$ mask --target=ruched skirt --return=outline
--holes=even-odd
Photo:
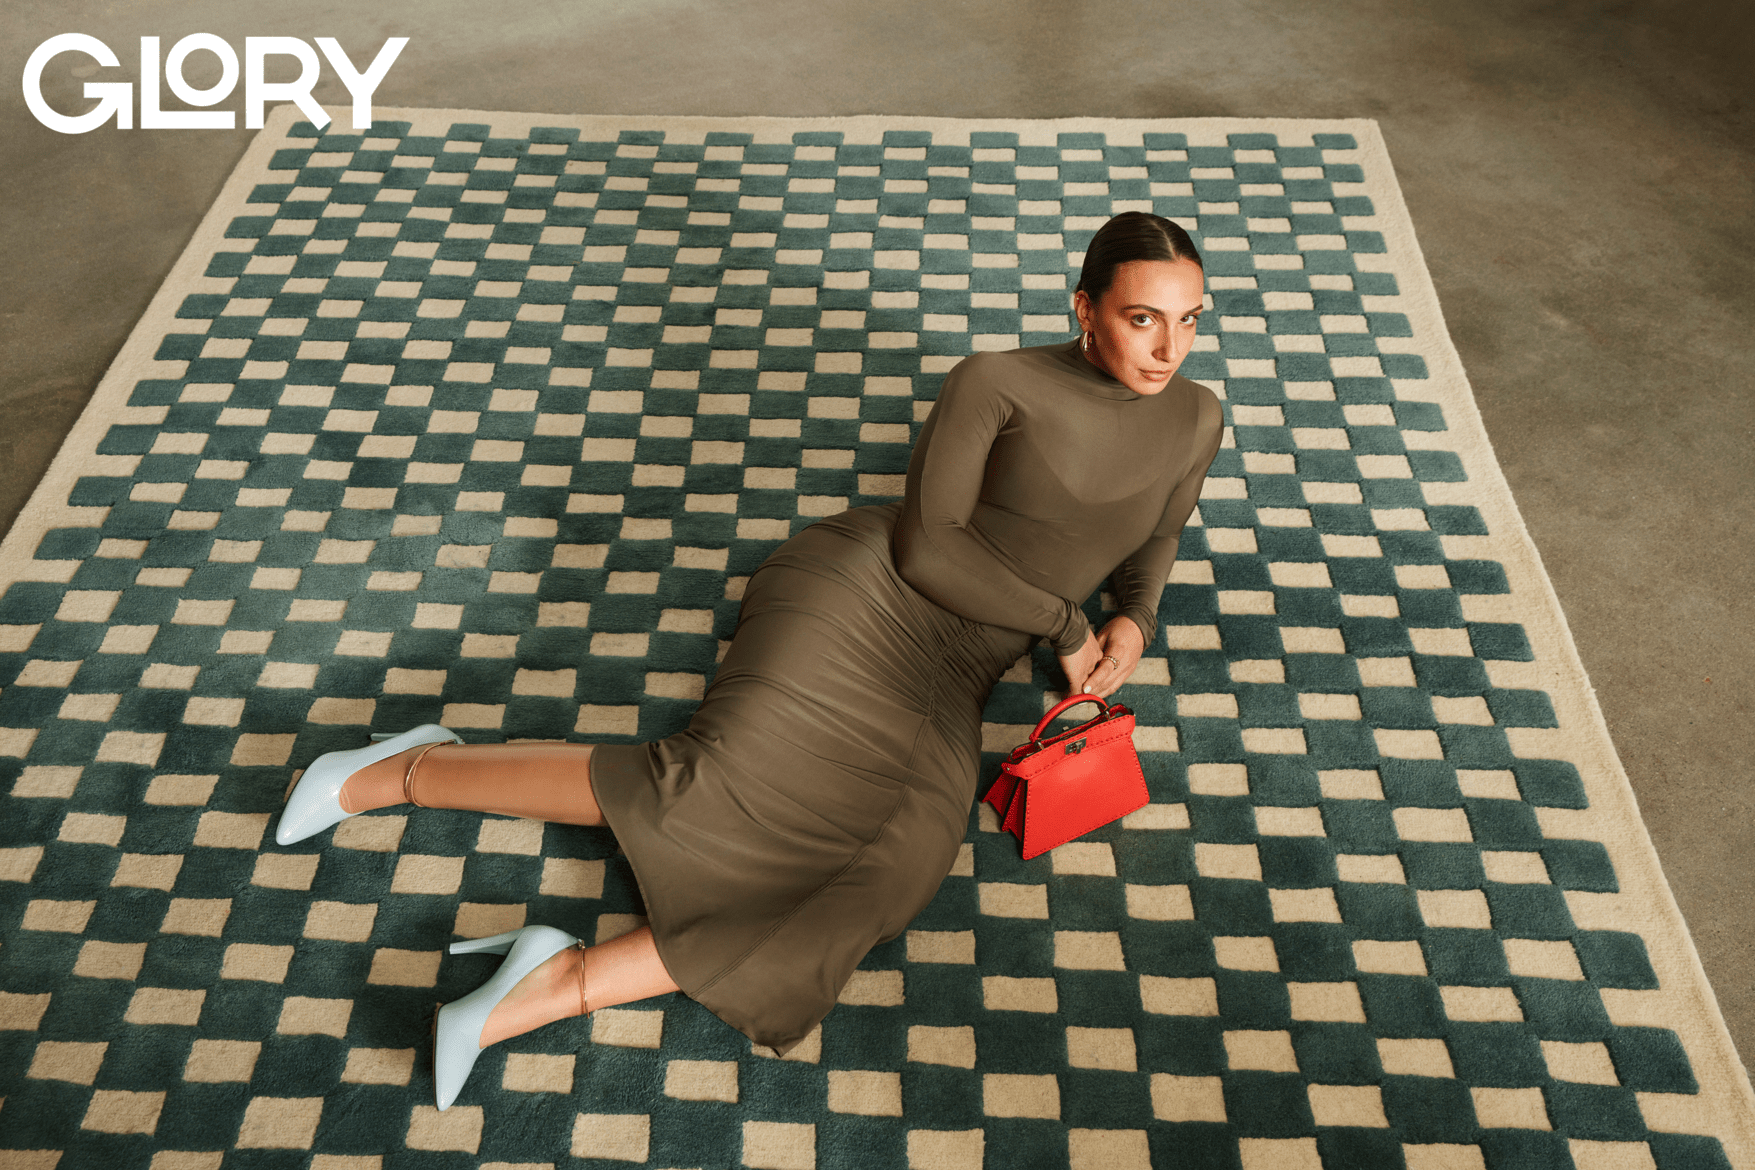
[[[595,797],[634,870],[663,964],[682,991],[755,1041],[784,1051],[806,1036],[830,1010],[851,974],[872,946],[898,936],[931,899],[955,861],[976,791],[983,708],[995,682],[1033,643],[1032,635],[966,620],[931,602],[901,579],[890,541],[900,504],[859,508],[816,522],[781,545],[748,580],[734,638],[687,729],[658,742],[599,746],[591,757]]]

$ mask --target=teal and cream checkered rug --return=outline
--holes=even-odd
[[[368,132],[296,122],[284,109],[251,147],[2,548],[0,583],[0,1167],[382,1170],[413,1166],[1344,1170],[1714,1170],[1755,1165],[1755,1104],[1657,864],[1552,595],[1487,445],[1374,122],[959,122],[908,118],[781,121],[386,111]],[[965,354],[1069,338],[1069,291],[1085,242],[1109,214],[1147,208],[1189,226],[1205,253],[1212,307],[1184,372],[1221,393],[1230,426],[1163,604],[1161,636],[1121,698],[1138,711],[1150,806],[1029,864],[982,807],[952,877],[906,936],[873,952],[817,1035],[777,1061],[680,996],[609,1010],[489,1050],[453,1110],[434,1111],[426,1027],[434,1006],[479,984],[497,960],[443,954],[446,942],[539,921],[605,939],[639,923],[640,897],[609,833],[443,811],[369,815],[287,850],[267,834],[295,768],[374,732],[436,720],[471,738],[653,739],[682,728],[733,628],[743,580],[781,540],[824,514],[892,498],[943,373]],[[985,746],[1009,749],[1042,711],[1051,679],[1043,653],[998,685]]]

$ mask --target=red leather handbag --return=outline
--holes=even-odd
[[[1024,859],[1030,859],[1143,807],[1150,798],[1132,737],[1135,721],[1132,711],[1121,703],[1107,705],[1095,695],[1081,694],[1064,699],[1045,714],[1026,742],[1016,747],[1001,765],[1001,774],[983,798],[1001,815],[1003,828],[1020,839]],[[1051,722],[1065,710],[1084,702],[1096,702],[1103,712],[1088,721],[1045,740],[1040,737]]]

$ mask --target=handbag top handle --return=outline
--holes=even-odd
[[[1051,722],[1066,710],[1081,703],[1088,702],[1096,702],[1103,711],[1097,718],[1101,718],[1109,713],[1110,707],[1100,698],[1094,694],[1082,693],[1067,698],[1054,705],[1041,719],[1029,736],[1029,742],[1034,743],[1038,740]]]

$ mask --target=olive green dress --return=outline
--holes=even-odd
[[[661,960],[682,990],[755,1041],[785,1051],[815,1028],[869,948],[898,935],[931,898],[956,859],[976,789],[982,709],[996,680],[1040,638],[1064,654],[1080,648],[1090,627],[1079,605],[1109,575],[1121,608],[1152,644],[1160,595],[1222,431],[1222,410],[1211,391],[1177,375],[1155,396],[1136,395],[1064,344],[970,357],[951,370],[916,442],[901,503],[861,507],[818,521],[780,546],[749,579],[733,640],[688,729],[656,743],[598,746],[590,767],[596,798],[630,861],[645,900]]]

